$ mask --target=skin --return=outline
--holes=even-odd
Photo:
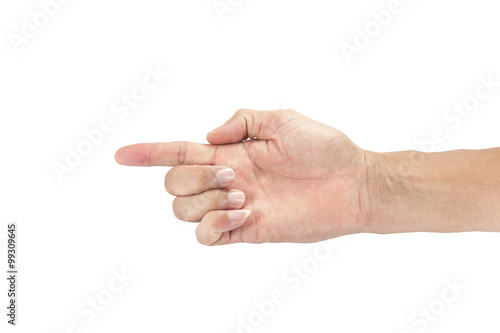
[[[165,189],[176,197],[173,202],[174,213],[180,220],[197,223],[196,236],[199,242],[206,245],[218,245],[242,242],[254,243],[273,242],[314,242],[344,235],[364,232],[381,233],[420,231],[452,232],[457,231],[500,231],[500,153],[499,149],[476,151],[461,151],[427,154],[415,152],[403,152],[382,154],[360,149],[342,132],[306,117],[293,110],[261,111],[242,109],[223,125],[207,135],[208,144],[177,142],[138,144],[121,148],[114,157],[119,164],[131,166],[166,166],[173,167],[165,177]],[[222,174],[233,177],[223,181]],[[229,200],[239,197],[239,202]]]

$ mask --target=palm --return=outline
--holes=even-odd
[[[229,232],[225,232],[219,241],[224,244],[230,238],[246,242],[277,242],[281,241],[304,242],[316,241],[347,233],[350,229],[363,220],[363,212],[360,208],[361,190],[353,178],[361,175],[363,171],[356,166],[360,156],[358,147],[341,132],[305,117],[299,116],[289,120],[279,127],[270,140],[251,140],[235,144],[218,146],[214,164],[230,166],[236,173],[236,180],[231,188],[240,189],[246,194],[247,200],[245,208],[252,210],[252,214],[242,226]]]

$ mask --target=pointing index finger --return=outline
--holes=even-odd
[[[187,164],[188,165],[213,165],[215,162],[216,147],[211,145],[195,143],[183,141],[177,142],[155,143],[144,143],[136,144],[120,148],[115,155],[115,159],[118,164],[129,166],[174,166]]]

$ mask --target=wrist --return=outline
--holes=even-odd
[[[388,172],[387,160],[383,154],[370,151],[365,151],[366,183],[366,191],[368,195],[368,209],[366,225],[364,232],[373,233],[380,233],[384,225],[390,225],[393,218],[392,207],[394,207],[394,199],[391,193],[391,189],[388,185],[389,171]]]
[[[415,182],[420,183],[419,179],[426,179],[425,170],[423,167],[424,161],[427,157],[427,154],[415,151],[409,151],[390,153],[377,153],[366,150],[367,188],[370,209],[366,226],[366,232],[383,234],[410,231],[418,227],[416,223],[417,218],[418,206],[420,198],[415,187]]]

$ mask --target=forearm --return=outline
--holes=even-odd
[[[367,232],[382,233],[389,233],[418,231],[439,232],[482,231],[500,231],[500,148],[481,150],[463,150],[435,153],[423,153],[412,151],[392,153],[377,153],[367,152],[368,176],[368,189],[370,200],[370,215],[367,227]]]

